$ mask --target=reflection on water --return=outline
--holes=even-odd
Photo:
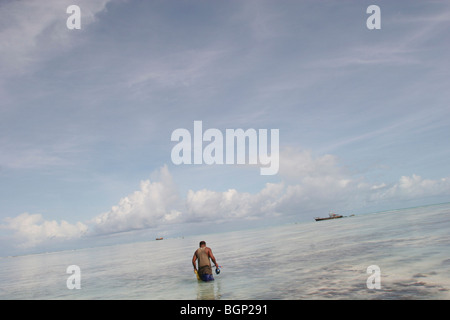
[[[0,299],[260,299],[450,299],[450,266],[448,254],[450,250],[450,204],[384,212],[326,221],[302,223],[262,229],[153,241],[0,259]],[[222,266],[221,272],[213,282],[199,282],[192,270],[191,258],[200,240],[205,240]],[[81,270],[81,290],[69,290],[66,286],[66,268],[70,265],[78,265]],[[378,265],[381,270],[381,289],[371,290],[366,287],[367,274],[366,270],[369,265]]]
[[[197,281],[197,300],[220,300],[221,298],[221,279],[217,279],[217,278],[213,281],[207,282]]]

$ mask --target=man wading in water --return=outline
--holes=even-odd
[[[201,280],[206,281],[210,281],[214,280],[212,273],[210,258],[214,263],[217,268],[218,265],[210,247],[206,247],[206,242],[202,240],[199,244],[200,248],[195,251],[192,261],[193,266],[195,272],[196,269]],[[198,260],[198,271],[196,265],[196,260]]]

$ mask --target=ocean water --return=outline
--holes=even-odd
[[[0,299],[174,299],[178,300],[193,299],[366,299],[450,299],[450,203],[377,213],[359,215],[333,220],[301,223],[235,232],[195,236],[50,253],[0,258]],[[200,240],[205,240],[222,267],[214,282],[205,283],[197,281],[190,261]],[[66,281],[70,275],[65,272],[68,265],[77,265],[80,269],[81,289],[67,289]],[[367,268],[372,265],[379,266],[380,289],[370,289],[367,285]]]

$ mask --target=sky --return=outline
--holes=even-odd
[[[331,211],[343,214],[357,214],[450,201],[450,77],[450,3],[443,1],[344,1],[262,0],[198,1],[77,0],[21,1],[1,0],[0,9],[0,255],[12,255],[139,240],[209,233],[312,220],[316,216],[326,216]],[[279,171],[273,175],[260,175],[260,166],[248,164],[174,164],[170,153],[177,143],[171,140],[172,131],[182,127],[194,134],[194,121],[201,121],[204,129],[279,129]],[[380,6],[380,29],[369,29],[366,23],[372,14],[365,11],[372,3]],[[80,29],[69,29],[67,8],[74,4],[80,7]]]

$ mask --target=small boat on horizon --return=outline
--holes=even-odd
[[[160,238],[156,238],[156,240],[163,240],[163,237],[158,237]]]
[[[333,213],[329,213],[329,217],[319,218],[321,217],[316,217],[314,218],[316,222],[317,221],[327,220],[341,218],[344,216]]]

